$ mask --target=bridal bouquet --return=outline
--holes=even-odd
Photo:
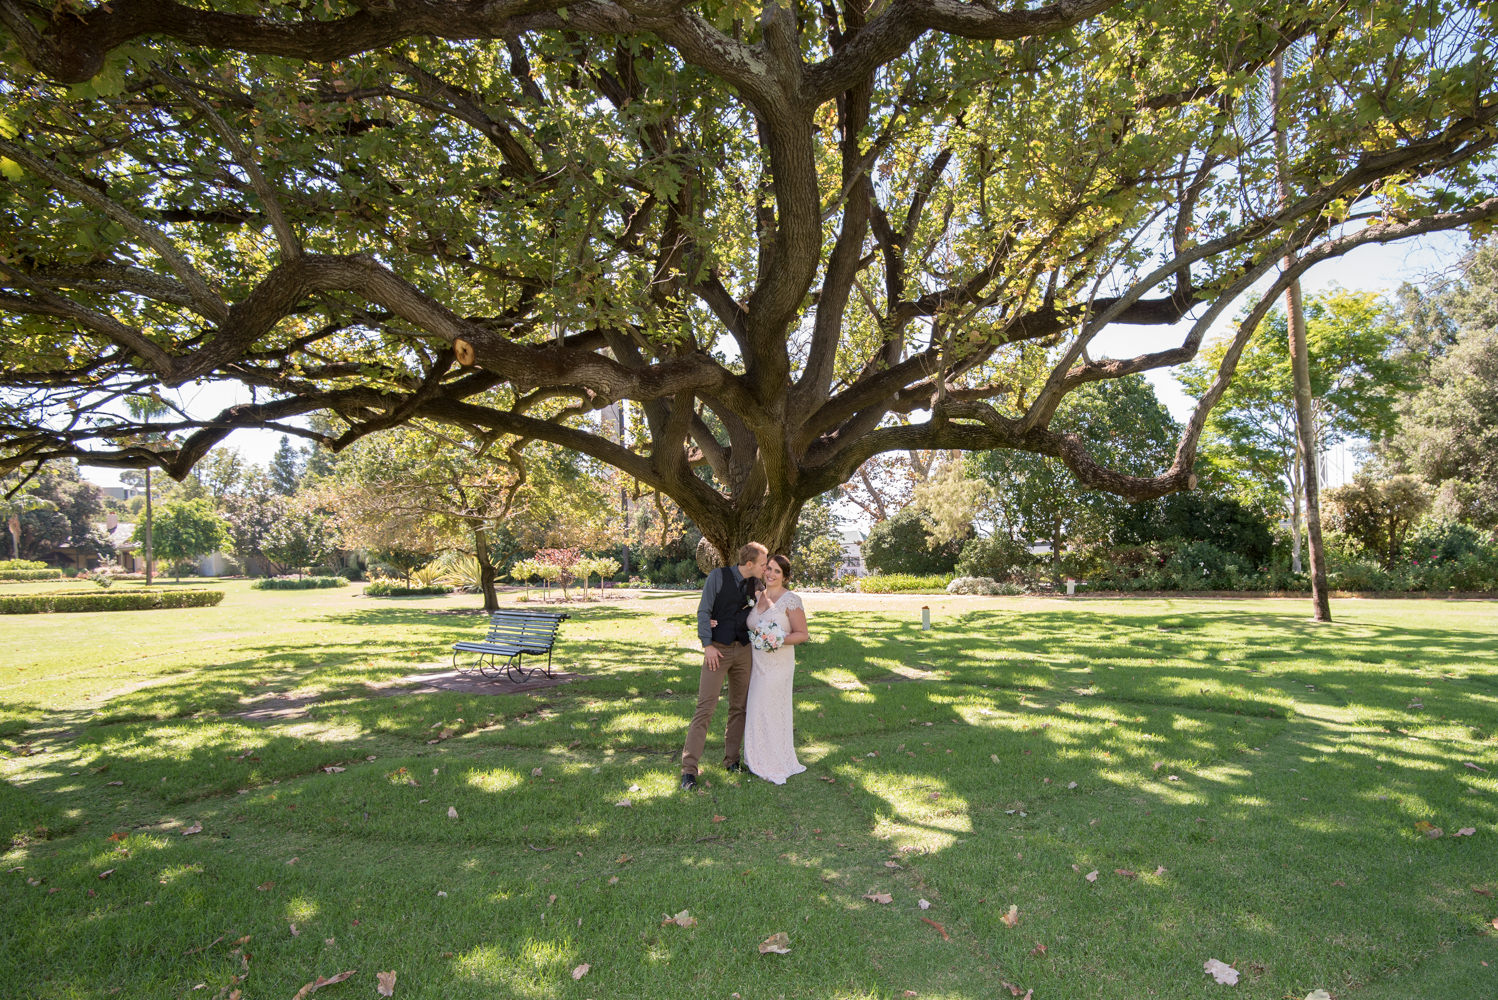
[[[768,621],[759,624],[750,630],[751,645],[760,651],[771,652],[778,650],[783,644],[785,640],[785,635],[778,622]]]

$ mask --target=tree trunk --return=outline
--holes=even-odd
[[[148,466],[145,471],[146,520],[144,541],[145,561],[145,580],[146,586],[152,586],[154,577],[154,565],[152,533],[152,520],[153,516],[152,499],[151,470]]]
[[[8,520],[8,527],[12,543],[12,558],[19,561],[19,543],[21,531],[20,519],[18,514],[13,514]]]
[[[1301,469],[1299,445],[1297,441],[1288,471],[1289,476],[1292,505],[1291,517],[1292,571],[1297,574],[1303,572],[1302,552],[1301,481]]]
[[[1287,310],[1290,347],[1295,386],[1298,441],[1304,491],[1306,532],[1311,568],[1313,616],[1317,622],[1331,622],[1324,552],[1319,512],[1319,491],[1316,460],[1316,445],[1312,410],[1307,337],[1299,284],[1297,280],[1287,291]]]
[[[490,558],[486,529],[477,526],[474,530],[475,552],[480,571],[480,584],[483,595],[485,613],[492,613],[498,609],[497,595],[495,589],[495,569]]]
[[[1287,327],[1294,386],[1299,461],[1303,478],[1307,540],[1311,565],[1313,618],[1319,622],[1331,622],[1319,509],[1319,493],[1316,462],[1317,445],[1309,370],[1308,347],[1300,284],[1295,280],[1286,290]],[[1280,111],[1284,77],[1284,57],[1276,56],[1272,69],[1272,102],[1275,118],[1276,177],[1280,204],[1287,205],[1290,201],[1288,140],[1280,122]],[[1284,262],[1288,268],[1293,262],[1293,254],[1287,253]]]

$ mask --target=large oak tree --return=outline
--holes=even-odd
[[[337,447],[415,416],[458,425],[479,438],[546,441],[592,455],[672,498],[721,552],[750,537],[785,546],[802,506],[890,450],[1013,448],[1060,458],[1083,485],[1142,499],[1189,487],[1199,433],[1259,315],[1250,311],[1167,467],[1145,476],[1106,468],[1083,438],[1050,427],[1061,401],[1078,386],[1190,361],[1208,327],[1256,282],[1266,304],[1306,268],[1356,247],[1484,222],[1498,213],[1487,173],[1497,135],[1491,4],[1378,0],[1183,3],[1062,0],[1042,5],[934,0],[826,0],[788,5],[654,0],[435,0],[289,3],[0,0],[4,109],[0,130],[0,472],[63,457],[122,467],[158,466],[179,477],[235,427],[271,427]],[[118,399],[153,387],[222,379],[251,385],[255,402],[153,422],[171,441],[143,445]],[[1105,358],[1095,342],[1106,330],[1191,320],[1176,347]],[[1302,53],[1269,122],[1249,127],[1238,105],[1290,45]],[[593,412],[626,398],[642,419],[637,435],[605,434]],[[1284,195],[1276,189],[1274,136],[1291,135]],[[308,430],[305,415],[336,412],[338,431]]]

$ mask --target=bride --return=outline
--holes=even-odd
[[[809,640],[806,617],[800,597],[786,588],[792,577],[792,564],[785,555],[772,555],[763,574],[764,587],[747,619],[752,640],[752,673],[747,697],[744,752],[750,771],[775,784],[783,784],[788,777],[807,770],[797,759],[794,746],[792,690],[795,666],[794,646]],[[784,638],[777,648],[771,648],[779,636]]]

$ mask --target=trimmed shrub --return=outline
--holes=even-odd
[[[36,560],[16,559],[0,560],[0,571],[13,570],[30,570],[49,569],[48,565],[44,562]]]
[[[193,590],[146,591],[136,590],[127,592],[63,593],[0,596],[0,614],[21,614],[70,612],[126,611],[215,606],[225,597],[223,591]]]
[[[944,593],[950,577],[942,575],[878,574],[859,578],[858,583],[858,591],[864,593]]]
[[[54,568],[32,569],[16,569],[0,570],[0,581],[11,581],[15,582],[57,579],[62,579],[64,575],[62,570]]]
[[[309,577],[287,577],[265,578],[254,581],[251,585],[252,589],[285,590],[337,588],[347,586],[348,581],[342,577],[332,576],[313,576]]]
[[[1011,582],[1000,582],[988,577],[959,577],[952,580],[946,587],[947,592],[953,594],[984,595],[1014,595],[1023,593],[1023,588]]]
[[[451,592],[451,587],[444,585],[406,587],[397,582],[386,580],[374,580],[365,586],[364,592],[365,596],[382,597],[397,597],[447,595]]]

